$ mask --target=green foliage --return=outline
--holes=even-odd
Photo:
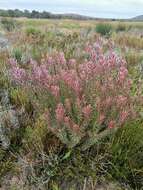
[[[65,180],[70,178],[70,180],[76,179],[76,181],[80,179],[84,180],[83,176],[90,176],[100,182],[106,177],[110,180],[116,180],[123,184],[130,186],[130,189],[140,189],[143,185],[143,171],[142,173],[143,164],[142,160],[143,154],[143,142],[142,135],[143,137],[142,121],[137,121],[130,123],[126,126],[118,131],[117,134],[107,138],[103,141],[89,149],[85,152],[81,152],[80,150],[75,150],[72,154],[69,159],[64,162],[61,167],[65,167],[64,168],[63,172],[66,177]]]
[[[12,57],[16,60],[17,60],[18,63],[20,63],[22,58],[22,51],[18,48],[14,48],[16,49],[13,49],[12,53]]]
[[[0,161],[0,178],[1,178],[8,172],[12,170],[14,165],[12,161],[10,160],[4,160],[6,161],[1,162],[3,161]]]
[[[31,36],[36,38],[37,37],[40,35],[41,35],[41,31],[32,27],[31,28],[27,28],[26,30],[26,34],[27,36]]]
[[[28,37],[29,41],[29,43],[33,44],[34,45],[41,45],[44,41],[45,36],[43,32],[42,34],[42,31],[33,27],[28,27],[30,28],[27,28],[25,32],[27,37]]]
[[[133,51],[128,51],[125,55],[126,60],[129,68],[131,68],[131,66],[136,66],[140,64],[143,59],[143,55],[140,53]]]
[[[111,143],[107,144],[110,146],[105,146],[107,151],[108,159],[108,167],[109,165],[108,171],[109,175],[110,175],[115,178],[119,181],[124,183],[128,183],[133,189],[140,189],[143,185],[143,170],[142,172],[143,164],[143,159],[142,161],[143,155],[143,142],[142,135],[143,137],[142,121],[138,121],[130,123],[122,129],[120,129],[118,133],[111,139]]]
[[[2,18],[1,21],[1,23],[3,27],[6,31],[10,32],[14,30],[15,30],[18,25],[18,22],[16,20],[9,18]]]
[[[37,189],[40,185],[43,189],[50,188],[58,188],[63,189],[64,186],[71,188],[76,189],[83,186],[85,178],[92,180],[92,182],[97,184],[104,182],[105,178],[112,181],[117,181],[123,184],[123,190],[127,186],[129,190],[134,189],[140,189],[143,184],[143,174],[142,170],[143,166],[142,160],[143,154],[143,142],[142,138],[143,132],[142,125],[142,121],[136,121],[129,123],[124,127],[119,130],[116,135],[112,135],[99,142],[99,143],[91,147],[87,151],[82,151],[78,146],[73,149],[68,149],[62,146],[58,146],[58,149],[54,149],[52,148],[46,153],[43,148],[45,146],[39,146],[39,137],[41,136],[41,140],[44,138],[45,140],[41,142],[45,143],[46,138],[43,135],[45,130],[42,129],[38,124],[36,128],[30,131],[27,131],[27,135],[32,135],[29,145],[34,145],[28,148],[26,149],[31,151],[30,155],[33,155],[31,162],[28,175],[24,177],[26,177],[30,186],[33,185]],[[47,138],[51,138],[48,135]],[[28,142],[28,138],[27,138],[26,142]],[[47,148],[50,146],[47,144]],[[43,131],[42,133],[39,131]]]
[[[9,80],[7,74],[7,70],[5,62],[3,59],[3,58],[0,57],[0,88],[3,89],[9,87]]]
[[[18,88],[12,88],[10,92],[10,96],[12,104],[23,107],[28,107],[29,101],[28,97],[24,90],[22,90]]]
[[[47,142],[45,141],[48,141],[47,136],[48,132],[44,118],[41,115],[41,117],[37,119],[33,125],[34,125],[33,127],[29,126],[27,126],[24,137],[24,146],[27,146],[32,149],[39,150],[40,148],[40,150],[47,146]],[[50,134],[49,137],[50,139]]]
[[[104,36],[108,36],[107,37],[111,35],[113,28],[112,30],[112,25],[107,23],[98,23],[96,26],[96,32]]]

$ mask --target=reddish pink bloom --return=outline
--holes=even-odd
[[[121,123],[124,123],[127,119],[129,115],[130,114],[126,111],[122,111],[124,112],[121,112],[120,117],[120,119],[119,119]]]
[[[108,127],[109,128],[111,129],[116,127],[115,123],[116,124],[117,123],[113,120],[109,122]]]
[[[121,68],[120,66],[119,75],[119,81],[122,81],[120,82],[124,81],[128,73],[128,69],[127,71],[126,67],[122,66]]]
[[[89,119],[90,115],[91,115],[92,109],[91,105],[89,105],[85,106],[82,110],[82,114],[83,113],[85,118],[88,119]]]
[[[10,73],[12,77],[15,81],[16,82],[21,84],[25,83],[25,81],[27,78],[27,74],[24,69],[20,68],[17,66],[15,67],[13,67],[10,71]]]
[[[52,57],[48,57],[47,62],[49,66],[53,65],[55,62],[53,58]]]
[[[56,97],[58,97],[59,96],[60,88],[57,86],[51,86],[51,93]]]
[[[120,95],[118,96],[117,97],[117,105],[118,107],[125,106],[127,102],[127,97],[123,96],[124,95]]]
[[[100,114],[98,121],[100,125],[101,124],[103,123],[105,119],[105,115],[104,114]]]
[[[56,111],[55,109],[56,115],[56,117],[57,121],[62,122],[64,119],[65,111],[64,107],[62,103],[59,103],[57,106]]]
[[[74,90],[76,94],[79,94],[81,91],[81,86],[80,79],[79,79],[76,71],[74,70],[64,71],[64,69],[61,73],[61,80],[63,80],[67,86]]]
[[[132,84],[132,80],[130,79],[127,80],[128,89],[130,89]]]
[[[58,54],[58,57],[59,63],[64,65],[65,63],[66,65],[66,60],[64,56],[64,53],[62,52]]]
[[[76,68],[76,66],[77,64],[75,59],[70,59],[68,63],[69,67],[72,68]]]

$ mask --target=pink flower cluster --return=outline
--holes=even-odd
[[[128,75],[128,71],[126,67],[126,62],[111,49],[105,52],[102,43],[96,42],[98,43],[87,45],[83,52],[87,60],[82,60],[82,64],[75,60],[76,59],[66,60],[63,53],[56,53],[50,56],[46,56],[40,63],[31,60],[30,64],[25,68],[23,68],[12,60],[10,60],[10,72],[13,80],[20,84],[25,84],[31,91],[36,90],[37,94],[41,89],[46,92],[43,93],[43,97],[51,93],[51,98],[44,105],[50,109],[49,114],[54,114],[53,117],[56,121],[58,128],[65,126],[70,130],[83,132],[86,131],[87,126],[91,125],[96,122],[99,126],[104,123],[107,127],[111,128],[121,126],[130,118],[132,118],[134,114],[134,99],[131,95],[131,80]],[[54,98],[54,103],[52,103]]]
[[[128,75],[128,69],[127,71],[126,67],[122,66],[119,71],[119,81],[124,81],[125,80],[127,75]]]
[[[26,73],[25,69],[19,67],[17,63],[14,59],[10,59],[11,69],[9,73],[9,75],[13,77],[14,81],[19,84],[23,84],[25,81],[27,77],[27,73]]]
[[[92,111],[92,109],[91,105],[86,105],[88,106],[83,107],[82,111],[84,115],[85,118],[88,119],[89,119]]]

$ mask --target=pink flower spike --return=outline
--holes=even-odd
[[[127,120],[129,113],[127,111],[123,111],[122,113],[121,111],[120,118],[121,119],[119,119],[121,123],[123,123]]]
[[[115,120],[114,122],[113,120],[109,122],[108,127],[108,128],[113,129],[111,128],[115,128],[116,124],[115,126]]]
[[[59,96],[60,88],[57,86],[51,86],[51,93],[56,97],[58,97]]]
[[[106,115],[102,114],[100,115],[98,120],[99,124],[102,124],[105,118],[105,116]]]
[[[88,105],[82,109],[82,113],[83,113],[85,118],[88,119],[89,119],[90,115],[91,115],[92,109],[91,105]]]
[[[65,111],[64,107],[62,103],[59,103],[57,106],[56,111],[55,109],[56,115],[56,117],[57,121],[62,122],[64,119]]]

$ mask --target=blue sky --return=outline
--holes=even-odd
[[[3,9],[16,9],[14,8],[23,9],[21,10],[26,9],[33,10],[33,9],[41,11],[45,10],[50,12],[57,13],[75,13],[96,17],[117,18],[128,18],[133,17],[139,15],[143,15],[143,0],[0,0],[0,8]]]

